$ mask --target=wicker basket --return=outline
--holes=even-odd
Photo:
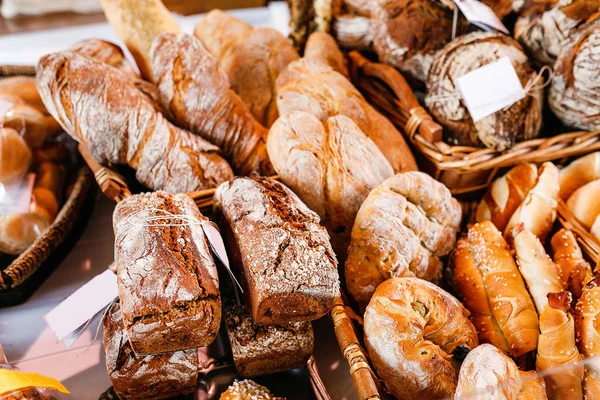
[[[67,251],[67,240],[71,232],[76,233],[78,225],[82,225],[84,221],[78,221],[81,210],[86,202],[90,207],[94,197],[90,191],[92,180],[92,173],[84,164],[77,173],[74,185],[56,218],[49,228],[41,235],[22,253],[7,266],[4,270],[0,271],[0,306],[9,306],[21,303],[39,286],[51,271],[53,266],[56,266]],[[35,75],[35,68],[30,66],[0,66],[0,77],[26,75],[30,76]],[[45,263],[52,257],[52,262]]]
[[[539,163],[546,161],[562,160],[600,150],[600,131],[583,131],[560,134],[552,137],[534,139],[517,143],[512,149],[502,152],[493,149],[462,146],[451,146],[441,141],[441,131],[436,130],[432,119],[420,105],[402,75],[395,69],[387,65],[370,61],[357,52],[351,52],[349,56],[353,81],[369,102],[375,106],[406,134],[412,146],[420,168],[449,187],[454,195],[473,195],[487,187],[504,169],[526,162]],[[429,128],[424,130],[423,123]]]

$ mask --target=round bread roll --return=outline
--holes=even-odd
[[[20,179],[25,175],[29,168],[32,156],[31,151],[24,140],[18,132],[10,128],[0,128],[0,183],[5,184],[9,184]]]
[[[577,159],[564,168],[560,170],[559,176],[560,198],[565,201],[580,187],[590,182],[600,178],[600,152],[595,152]]]
[[[600,69],[599,65],[600,41],[600,14],[594,20],[581,26],[575,34],[570,36],[569,44],[564,46],[554,66],[554,77],[548,95],[549,106],[556,116],[566,125],[585,130],[595,130],[600,129],[600,114],[599,110],[600,98]]]
[[[0,214],[0,252],[13,255],[17,255],[21,253],[34,242],[37,237],[47,229],[50,224],[46,216],[35,212],[31,212],[23,214]]]
[[[473,121],[459,93],[455,83],[458,78],[485,65],[496,61],[503,57],[509,57],[524,88],[529,81],[536,77],[536,73],[530,66],[526,55],[518,42],[508,36],[498,33],[474,32],[455,39],[440,51],[432,63],[427,82],[426,105],[433,116],[446,128],[444,140],[453,145],[458,145],[495,148],[497,150],[511,149],[517,140],[525,140],[537,137],[541,127],[542,119],[543,89],[535,89],[529,92],[527,96],[506,109],[498,111],[476,122]]]
[[[586,184],[575,191],[567,200],[566,205],[580,223],[588,230],[590,230],[600,212],[600,191],[600,179]]]
[[[462,360],[466,354],[478,344],[476,331],[468,318],[469,312],[452,296],[434,284],[417,278],[390,278],[378,287],[367,307],[364,317],[364,330],[366,347],[375,368],[392,395],[404,400],[445,398],[453,395],[457,384],[457,372],[452,363],[452,359]]]
[[[406,172],[391,177],[372,190],[358,212],[352,231],[351,243],[348,250],[348,258],[345,264],[345,276],[349,292],[362,308],[366,306],[377,286],[390,277],[410,276],[436,282],[441,278],[443,263],[440,258],[450,253],[455,243],[462,215],[460,204],[445,186],[428,175],[420,172]]]
[[[220,396],[219,400],[274,400],[278,399],[283,400],[274,396],[270,393],[269,389],[250,380],[247,379],[242,381],[236,381],[224,392]]]
[[[45,107],[41,99],[36,87],[35,77],[31,76],[16,76],[0,79],[0,94],[15,96],[21,99],[26,103],[37,108],[39,110],[46,113]]]

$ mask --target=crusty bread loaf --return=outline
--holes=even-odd
[[[441,50],[433,61],[427,81],[427,91],[425,103],[432,115],[445,129],[444,140],[453,145],[460,145],[493,148],[497,150],[511,149],[517,141],[531,139],[539,136],[542,120],[543,88],[532,89],[525,98],[474,123],[455,85],[458,78],[474,70],[498,60],[503,57],[509,57],[524,88],[530,80],[535,78],[536,73],[529,64],[528,59],[520,45],[509,36],[499,33],[473,32],[466,35],[458,37]]]
[[[18,181],[24,177],[30,166],[32,157],[32,153],[27,144],[18,132],[11,128],[0,128],[0,183],[4,185]]]
[[[572,293],[574,298],[578,299],[581,295],[587,277],[593,273],[590,264],[584,259],[580,248],[572,231],[563,228],[556,232],[551,240],[551,244],[553,252],[553,261],[558,265],[563,286]]]
[[[519,371],[520,373],[522,383],[522,387],[516,400],[547,400],[546,387],[544,379],[535,372],[537,371]]]
[[[571,196],[567,200],[566,205],[575,217],[586,229],[590,230],[600,212],[600,201],[597,200],[600,198],[600,179],[588,183],[575,190]]]
[[[289,63],[299,58],[290,41],[275,29],[268,27],[254,28],[232,16],[220,10],[213,10],[198,22],[194,31],[194,36],[200,40],[211,54],[216,57],[222,70],[227,74],[232,88],[241,98],[257,120],[266,127],[270,127],[278,116],[276,100],[276,90],[275,83],[278,76]]]
[[[115,303],[108,311],[103,320],[103,338],[107,371],[117,395],[122,399],[165,399],[178,395],[192,392],[195,388],[199,370],[197,350],[194,349],[143,356],[134,354],[128,335],[123,326],[123,316],[119,303]]]
[[[346,60],[337,43],[332,36],[325,32],[313,32],[308,38],[304,52],[303,58],[319,61],[329,66],[338,73],[342,74],[345,78],[350,79]]]
[[[559,187],[559,172],[556,166],[550,162],[546,162],[539,168],[537,179],[534,186],[527,194],[524,200],[511,217],[504,231],[505,237],[510,237],[512,230],[516,227],[522,224],[524,229],[530,230],[543,242],[551,230],[557,215]]]
[[[434,284],[417,278],[390,278],[378,287],[368,305],[364,317],[365,342],[371,361],[390,393],[400,399],[446,398],[453,395],[457,384],[457,372],[451,362],[453,357],[459,361],[478,344],[475,329],[468,319],[469,312],[452,296]]]
[[[265,142],[267,130],[257,122],[239,97],[231,89],[226,75],[219,67],[215,60],[197,39],[190,35],[183,34],[178,37],[172,34],[163,34],[156,39],[151,52],[152,66],[159,92],[160,102],[163,107],[171,111],[177,124],[193,132],[221,148],[237,174],[247,175],[256,172],[266,175],[272,175],[273,171],[266,152]]]
[[[108,64],[118,69],[133,80],[141,78],[131,64],[126,59],[122,49],[116,44],[100,39],[86,39],[76,43],[70,48],[74,52],[82,55]]]
[[[500,233],[489,220],[472,225],[469,229],[467,235],[459,240],[453,257],[454,279],[465,304],[472,314],[471,318],[478,331],[481,341],[489,342],[510,353],[514,358],[536,349],[539,332],[538,316],[534,304],[510,252],[508,245]]]
[[[564,168],[560,170],[559,176],[560,192],[560,197],[563,201],[567,201],[570,196],[579,188],[584,185],[595,180],[600,179],[600,152],[595,152],[577,159]]]
[[[343,262],[350,240],[350,235],[355,217],[361,205],[371,190],[393,174],[393,169],[374,143],[368,138],[350,118],[343,116],[328,117],[323,124],[314,116],[305,112],[291,112],[279,118],[272,127],[267,142],[267,146],[270,158],[282,181],[288,186],[314,211],[321,217],[322,224],[327,228],[337,255]]]
[[[313,330],[310,322],[296,322],[280,325],[258,325],[254,323],[246,307],[228,303],[224,311],[227,333],[231,347],[236,368],[241,376],[248,377],[270,374],[294,369],[305,365],[313,351],[314,339]]]
[[[153,41],[160,34],[166,32],[178,34],[182,31],[177,22],[160,0],[100,0],[108,21],[132,54],[143,77],[148,80],[152,81],[153,75],[150,53]]]
[[[600,318],[600,276],[597,271],[592,278],[586,285],[580,298],[575,308],[575,325],[579,350],[584,359],[594,357],[600,355],[600,331],[598,328],[598,318]],[[596,360],[587,364],[585,369],[584,388],[584,399],[592,399],[599,398],[600,394],[600,367]]]
[[[524,163],[514,167],[504,175],[494,181],[490,186],[476,209],[476,221],[481,222],[489,219],[500,231],[504,231],[510,219],[514,213],[521,204],[529,192],[534,186],[537,180],[538,172],[536,165],[531,163]]]
[[[339,281],[336,258],[330,244],[326,230],[319,223],[319,217],[304,204],[293,192],[278,181],[268,178],[250,178],[238,177],[219,186],[215,194],[215,210],[219,213],[222,227],[227,236],[234,262],[242,272],[248,306],[253,320],[258,324],[281,324],[318,319],[327,313],[339,294]]]
[[[455,243],[462,216],[460,205],[445,186],[424,173],[418,172],[406,172],[391,177],[372,190],[360,208],[353,226],[351,241],[345,266],[345,277],[348,291],[363,309],[366,306],[377,286],[390,277],[412,276],[436,282],[441,278],[443,263],[440,258],[450,253]]]
[[[245,380],[240,381],[236,380],[230,387],[220,395],[219,400],[285,400],[282,398],[276,397],[272,395],[268,388],[258,384],[251,380]]]
[[[545,376],[548,398],[552,400],[571,399],[582,399],[582,381],[584,377],[584,365],[575,365],[582,359],[576,343],[574,319],[570,313],[572,297],[570,292],[563,291],[559,293],[548,293],[548,304],[540,314],[540,335],[538,345],[536,361],[536,368],[538,372],[550,369],[563,367],[560,373],[552,373]]]
[[[221,307],[217,271],[201,223],[208,220],[201,215],[193,200],[183,194],[175,194],[160,191],[130,196],[118,204],[113,215],[113,226],[115,234],[115,259],[123,320],[132,349],[138,354],[151,354],[206,346],[213,342],[219,328],[221,317]]]
[[[318,60],[304,58],[290,64],[277,80],[277,106],[281,116],[293,111],[303,111],[315,116],[324,124],[328,118],[335,116],[345,116],[350,118],[359,128],[362,132],[372,140],[387,159],[396,173],[417,169],[415,160],[401,133],[395,128],[393,124],[371,106],[349,80],[329,66]]]
[[[160,189],[175,192],[184,192],[214,187],[233,176],[231,169],[224,159],[220,157],[218,148],[202,139],[172,125],[134,85],[127,76],[106,64],[71,52],[63,52],[44,56],[40,61],[37,71],[37,85],[46,106],[51,114],[74,139],[86,144],[94,158],[102,163],[127,164],[136,170],[136,177],[143,184],[151,189]]]

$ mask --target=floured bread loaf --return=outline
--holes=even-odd
[[[498,33],[474,32],[455,39],[439,52],[431,67],[427,83],[426,105],[431,113],[445,128],[444,140],[453,145],[460,145],[493,148],[499,150],[511,149],[517,140],[527,140],[538,136],[542,121],[543,89],[534,89],[523,99],[515,103],[507,109],[500,110],[476,122],[473,121],[459,93],[455,83],[458,78],[480,67],[498,60],[503,57],[509,57],[523,86],[536,77],[536,73],[529,64],[528,59],[518,42],[508,36]]]
[[[580,27],[578,31],[572,35],[567,45],[564,46],[554,66],[554,77],[548,95],[548,100],[550,107],[556,116],[566,125],[585,130],[593,130],[600,129],[600,75],[598,68],[600,60],[600,16],[597,16],[594,20]]]

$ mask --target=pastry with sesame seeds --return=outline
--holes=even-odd
[[[236,381],[224,392],[220,396],[219,400],[285,400],[284,398],[273,396],[269,390],[269,389],[251,380],[246,379],[242,381]]]
[[[575,300],[580,297],[587,277],[593,273],[590,265],[583,257],[581,249],[572,231],[562,228],[551,238],[551,244],[553,252],[553,259],[560,269],[561,279],[564,285],[572,294]]]
[[[600,314],[600,272],[595,270],[594,274],[584,288],[581,296],[575,308],[575,323],[577,335],[577,339],[580,352],[585,359],[600,356],[600,331],[599,327],[600,321],[598,318]],[[589,399],[595,399],[600,398],[600,361],[595,359],[586,364],[583,384],[584,394],[584,398]]]

